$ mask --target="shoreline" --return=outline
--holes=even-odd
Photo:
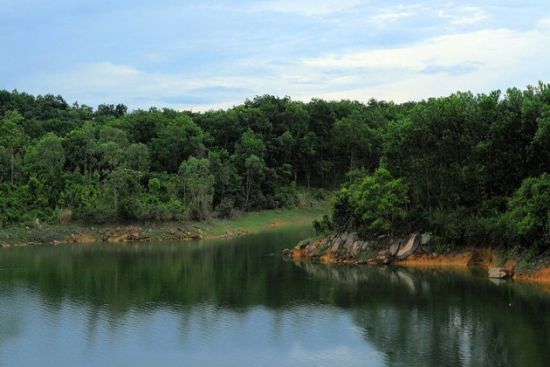
[[[232,219],[215,219],[205,222],[186,221],[182,222],[165,222],[98,225],[76,224],[56,225],[39,224],[35,226],[15,227],[0,230],[0,248],[24,247],[33,246],[68,244],[111,243],[138,242],[202,240],[229,238],[257,233],[269,229],[289,226],[310,224],[314,219],[318,219],[326,212],[326,202],[309,207],[299,207],[287,209],[278,209],[248,212]]]
[[[451,250],[440,253],[433,251],[433,246],[428,245],[429,240],[422,244],[421,235],[411,235],[406,239],[387,238],[383,240],[373,241],[359,241],[354,234],[344,233],[330,236],[326,238],[309,239],[301,241],[291,250],[285,249],[282,254],[297,262],[306,261],[317,262],[329,265],[365,265],[378,266],[389,265],[420,269],[451,270],[483,269],[489,273],[495,270],[501,270],[505,273],[499,277],[491,276],[490,278],[529,284],[541,287],[546,291],[550,291],[550,257],[541,255],[527,262],[519,255],[512,256],[504,254],[502,250],[485,247],[468,247]],[[400,249],[404,249],[407,253],[401,256]],[[526,262],[531,267],[525,268]],[[413,242],[414,246],[407,248]]]

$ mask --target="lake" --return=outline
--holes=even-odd
[[[295,227],[226,240],[190,242],[72,245],[0,249],[0,366],[379,366],[548,366],[550,359],[550,296],[533,287],[511,283],[493,283],[481,273],[424,271],[390,267],[332,266],[284,261],[280,250],[311,234],[308,227]]]

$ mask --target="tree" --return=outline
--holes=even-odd
[[[183,196],[184,202],[188,207],[188,212],[191,219],[199,220],[203,220],[209,217],[211,212],[212,204],[214,181],[214,176],[209,172],[209,159],[200,159],[192,156],[180,165],[179,174],[183,183]]]
[[[187,159],[191,155],[200,157],[204,154],[206,137],[204,133],[188,116],[178,114],[177,118],[158,128],[158,137],[153,139],[151,144],[154,167],[158,170],[165,170],[170,173],[176,173],[181,162]]]
[[[343,215],[352,216],[355,222],[353,226],[358,229],[365,235],[373,236],[382,233],[392,234],[396,223],[405,218],[406,213],[405,209],[408,202],[407,191],[406,187],[401,180],[393,178],[389,172],[383,168],[379,168],[371,175],[365,177],[360,181],[342,189],[339,194],[335,208],[337,209],[334,213],[336,223],[342,223],[349,222],[339,217]]]
[[[125,131],[114,127],[108,126],[103,126],[99,131],[99,143],[105,143],[112,142],[116,143],[120,147],[125,149],[128,145],[128,139]]]
[[[139,208],[139,203],[138,198],[142,191],[139,181],[141,174],[135,171],[120,167],[109,173],[107,180],[107,196],[106,198],[112,207],[114,215],[114,220],[129,220],[138,218]]]
[[[240,168],[241,172],[245,178],[245,200],[244,205],[245,209],[248,209],[249,203],[254,186],[258,184],[258,179],[262,177],[265,167],[264,154],[265,156],[266,149],[265,145],[261,138],[249,129],[244,133],[236,146],[234,160]]]
[[[78,168],[82,173],[90,178],[97,165],[99,158],[99,151],[98,142],[96,138],[97,129],[95,124],[90,122],[85,122],[82,127],[73,130],[64,138],[63,143],[64,149],[66,153],[68,171],[72,171]]]
[[[508,209],[504,217],[509,228],[511,228],[514,239],[520,244],[533,245],[537,246],[539,250],[545,250],[550,248],[550,174],[545,173],[537,177],[532,177],[525,179],[520,187],[514,193],[508,202]]]
[[[242,200],[243,193],[242,182],[242,178],[239,174],[235,165],[231,159],[228,150],[222,149],[219,151],[210,151],[208,156],[209,164],[209,168],[214,177],[214,193],[213,204],[218,207],[224,216],[228,216],[235,205],[239,205]]]
[[[374,168],[378,164],[382,141],[376,130],[370,127],[358,111],[350,116],[337,121],[334,126],[333,131],[334,138],[339,151],[342,156],[347,158],[347,165],[350,170],[361,167]]]
[[[28,169],[30,173],[34,173],[41,177],[55,179],[61,176],[65,162],[65,152],[63,146],[63,139],[52,133],[47,133],[41,138],[27,152],[25,159],[29,165]]]
[[[26,137],[22,128],[21,125],[23,118],[18,112],[13,111],[7,113],[0,121],[0,161],[9,161],[9,171],[10,183],[14,184],[16,158],[22,153],[22,149],[26,141]],[[6,174],[0,171],[0,183],[2,180],[2,176]]]
[[[263,159],[253,154],[245,159],[244,166],[246,170],[245,189],[245,200],[244,207],[248,208],[250,196],[255,183],[258,178],[262,177],[265,166]]]
[[[150,155],[148,147],[144,144],[140,143],[136,143],[129,146],[124,153],[124,159],[126,168],[146,173],[149,171],[150,165]]]

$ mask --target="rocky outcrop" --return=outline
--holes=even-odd
[[[513,277],[514,273],[514,270],[510,268],[495,267],[493,268],[489,268],[488,273],[489,278],[496,279],[505,279]]]
[[[395,255],[396,258],[400,260],[406,259],[408,257],[412,254],[413,254],[416,249],[418,245],[420,235],[416,234],[411,234],[405,243],[401,244],[400,245],[396,254]]]
[[[307,239],[300,242],[292,249],[285,249],[282,255],[295,259],[305,259],[318,260],[322,262],[331,263],[372,264],[389,264],[397,260],[405,259],[415,252],[421,239],[420,234],[412,234],[404,238],[392,238],[388,236],[381,236],[374,240],[362,240],[354,233],[344,232],[342,233],[334,234],[326,238],[315,240]]]

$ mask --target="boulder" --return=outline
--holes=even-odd
[[[322,241],[315,241],[317,242],[313,242],[309,243],[305,248],[307,256],[311,256],[316,249],[322,244]]]
[[[401,260],[405,259],[413,253],[416,249],[418,245],[419,239],[419,235],[417,234],[413,234],[411,235],[410,235],[406,243],[401,246],[400,247],[395,256],[396,257]]]
[[[422,233],[420,237],[420,245],[423,246],[427,245],[430,241],[431,239],[431,235],[428,233]]]
[[[341,242],[340,238],[336,238],[332,243],[332,244],[329,250],[330,253],[338,253],[340,248]]]
[[[395,257],[398,252],[400,247],[399,243],[393,243],[389,248],[389,255],[393,257]]]
[[[311,240],[310,239],[306,239],[301,241],[295,246],[295,249],[303,249],[307,247],[311,242]]]
[[[494,268],[489,268],[488,274],[489,278],[498,279],[503,279],[510,278],[514,275],[513,269],[496,267]]]
[[[361,243],[360,241],[354,241],[352,247],[351,246],[351,251],[354,256],[356,256],[360,253],[362,244]]]

